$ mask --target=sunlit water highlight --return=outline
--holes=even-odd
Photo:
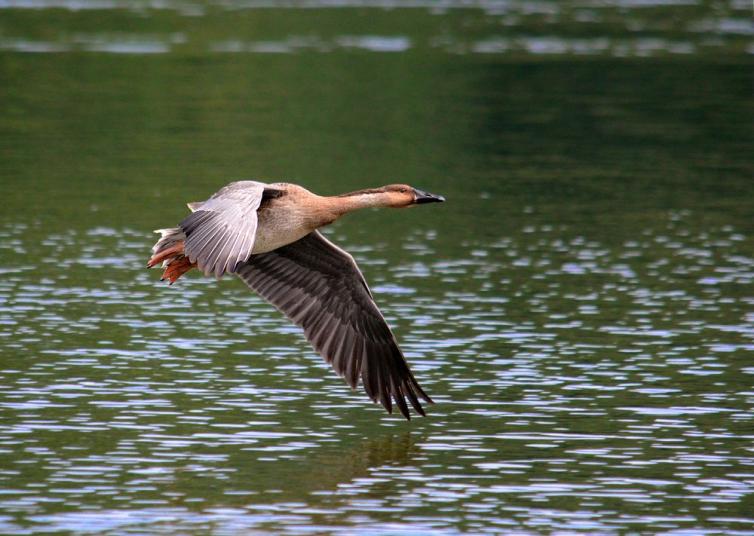
[[[563,2],[525,1],[517,0],[468,2],[464,1],[290,1],[229,0],[209,3],[179,0],[153,2],[138,0],[0,0],[0,12],[24,14],[30,11],[60,10],[64,20],[87,16],[89,12],[102,13],[121,21],[118,27],[139,28],[147,15],[158,16],[168,13],[181,17],[182,32],[160,35],[151,30],[135,33],[120,31],[103,32],[98,25],[93,32],[31,32],[47,34],[47,39],[35,39],[20,31],[11,18],[4,24],[0,17],[0,50],[33,53],[87,52],[120,54],[219,53],[283,54],[306,52],[325,53],[340,50],[396,53],[428,48],[454,54],[492,54],[515,57],[576,55],[618,57],[645,57],[695,54],[718,54],[722,51],[754,52],[754,31],[748,3],[736,1],[711,3],[715,9],[701,9],[698,1],[638,0]],[[375,23],[374,27],[386,32],[331,34],[330,30],[307,24],[305,33],[296,34],[269,27],[259,32],[255,23],[270,12],[281,11],[293,18],[308,19],[310,14],[330,11],[343,13],[343,19],[350,18],[354,29],[363,26],[361,14],[366,9],[386,20],[385,14],[397,11],[400,16],[411,16],[423,33],[414,36],[396,31],[396,25]],[[217,31],[207,31],[208,27],[222,29],[223,38],[212,37]],[[239,22],[252,24],[251,31],[245,30]],[[263,40],[248,37],[265,33]],[[30,19],[20,14],[25,24]]]

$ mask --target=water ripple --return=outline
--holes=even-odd
[[[40,240],[48,261],[66,269],[40,276],[40,265],[8,270],[0,286],[0,327],[5,365],[0,373],[0,450],[8,461],[0,470],[4,491],[0,496],[0,530],[21,533],[62,530],[179,532],[201,530],[224,533],[247,530],[299,533],[304,525],[328,532],[343,530],[333,519],[358,514],[360,527],[375,533],[442,531],[463,525],[467,531],[514,530],[617,531],[650,525],[680,531],[697,528],[700,511],[731,530],[741,530],[751,518],[738,507],[754,492],[754,475],[749,449],[752,440],[751,367],[748,358],[754,339],[747,288],[752,278],[752,260],[741,232],[727,227],[689,233],[670,213],[671,231],[647,229],[641,238],[614,247],[586,236],[553,239],[550,228],[529,227],[505,239],[464,243],[457,258],[429,257],[424,233],[408,234],[400,263],[386,262],[384,248],[351,248],[368,271],[377,298],[395,328],[418,377],[437,402],[410,430],[337,380],[290,324],[238,284],[191,277],[172,287],[157,284],[155,274],[141,270],[148,237],[129,229],[96,228],[84,233],[51,233]],[[33,250],[24,226],[0,228],[4,251]],[[383,521],[398,511],[402,525]]]

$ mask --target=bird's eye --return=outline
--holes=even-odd
[[[407,189],[405,188],[400,188],[400,193],[406,193],[407,191]]]

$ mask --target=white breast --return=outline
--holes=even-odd
[[[277,204],[273,210],[264,209],[258,210],[258,223],[255,242],[252,253],[257,254],[271,251],[301,239],[313,230],[305,220],[300,212],[282,204]]]

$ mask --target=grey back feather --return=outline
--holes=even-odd
[[[194,211],[179,224],[186,236],[185,245],[185,255],[206,275],[213,273],[219,278],[226,272],[235,272],[238,264],[248,259],[253,248],[257,229],[257,211],[262,199],[265,184],[254,181],[239,181],[227,185],[202,204],[192,202],[189,206]]]

